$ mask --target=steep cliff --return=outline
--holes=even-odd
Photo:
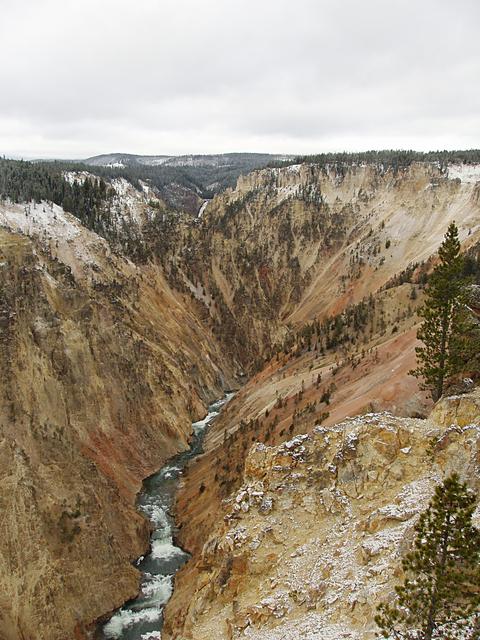
[[[2,376],[0,391],[0,507],[2,514],[0,548],[0,637],[10,640],[21,638],[47,638],[51,640],[80,637],[85,626],[137,593],[138,575],[131,562],[143,552],[148,542],[148,524],[134,509],[134,499],[143,478],[159,468],[168,457],[187,446],[192,419],[202,415],[207,401],[222,394],[229,368],[210,335],[187,308],[182,298],[171,290],[158,269],[149,266],[140,269],[121,256],[114,255],[106,242],[59,208],[45,203],[27,208],[20,205],[0,205],[0,353]]]
[[[224,519],[206,541],[196,563],[197,570],[188,600],[181,600],[182,591],[174,592],[165,637],[197,640],[247,638],[259,640],[363,638],[375,638],[375,607],[390,596],[401,577],[401,558],[411,545],[414,524],[431,497],[435,485],[455,470],[473,489],[480,490],[480,396],[478,391],[470,396],[446,398],[438,404],[428,420],[395,417],[388,413],[372,413],[350,419],[328,428],[317,426],[310,433],[296,437],[275,447],[254,444],[247,458],[241,488],[228,500]],[[480,524],[478,509],[475,523]]]
[[[239,179],[236,189],[219,194],[208,205],[198,225],[185,231],[186,241],[172,246],[166,268],[172,281],[200,301],[215,333],[242,365],[250,370],[259,368],[274,346],[282,343],[289,328],[339,312],[377,290],[410,265],[428,260],[437,249],[449,222],[454,219],[459,227],[461,239],[472,243],[478,237],[480,216],[479,188],[467,165],[442,170],[436,163],[416,163],[396,169],[379,165],[347,165],[322,166],[307,163],[255,171]]]

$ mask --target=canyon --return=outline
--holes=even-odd
[[[149,523],[135,508],[135,498],[144,480],[190,443],[191,423],[205,415],[207,406],[229,389],[238,391],[206,433],[202,453],[189,464],[176,499],[177,542],[193,556],[179,573],[167,608],[163,638],[187,639],[252,637],[260,639],[370,637],[376,600],[399,578],[399,557],[437,481],[455,467],[478,490],[478,392],[443,399],[435,406],[409,372],[415,361],[417,310],[423,299],[425,280],[448,224],[455,219],[464,250],[477,256],[480,239],[480,166],[416,161],[398,168],[380,163],[321,165],[306,161],[255,170],[209,200],[200,217],[169,211],[164,199],[146,182],[135,186],[120,177],[108,182],[113,191],[109,231],[101,235],[52,202],[0,203],[0,351],[2,362],[0,429],[2,536],[0,542],[0,637],[59,640],[92,637],[96,622],[138,594],[140,575],[133,562],[148,549]],[[95,172],[87,173],[69,171],[67,179],[79,182]]]
[[[39,206],[27,215],[21,206],[1,206],[1,278],[2,303],[1,486],[2,538],[0,544],[1,638],[50,638],[81,637],[84,626],[137,594],[139,575],[131,564],[148,546],[149,523],[135,511],[134,500],[143,479],[158,469],[170,456],[188,446],[192,419],[201,417],[205,404],[222,394],[228,384],[228,368],[217,364],[222,352],[157,271],[140,271],[126,259],[112,254],[106,242],[80,225],[76,219],[55,207]],[[20,233],[29,216],[45,223],[38,235],[31,226]]]

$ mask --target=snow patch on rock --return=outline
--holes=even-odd
[[[448,166],[448,178],[453,180],[454,179],[458,179],[462,182],[467,183],[475,183],[480,181],[480,164],[453,164]]]

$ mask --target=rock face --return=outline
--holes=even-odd
[[[375,637],[374,617],[377,605],[391,594],[401,578],[401,558],[412,542],[414,525],[420,512],[425,509],[436,484],[455,470],[476,490],[480,490],[480,397],[476,394],[442,399],[428,420],[400,418],[386,413],[369,414],[350,419],[329,428],[318,426],[311,432],[274,447],[257,444],[252,447],[246,461],[242,487],[227,501],[224,519],[205,544],[196,564],[197,574],[188,599],[181,600],[182,592],[175,592],[167,613],[166,638],[194,640],[248,638],[259,640],[319,640],[345,638],[366,639]]]
[[[158,270],[148,266],[141,269],[110,251],[108,244],[57,207],[39,205],[28,214],[19,205],[0,206],[0,357],[2,377],[0,388],[0,638],[7,640],[26,638],[70,639],[83,637],[84,627],[137,593],[139,575],[130,563],[144,551],[148,541],[148,524],[134,509],[134,500],[143,478],[158,469],[167,458],[187,446],[192,420],[204,413],[205,403],[222,394],[222,386],[228,383],[228,367],[224,364],[211,336],[187,309],[181,297],[173,293]]]
[[[247,369],[259,368],[261,357],[270,354],[272,345],[283,340],[289,326],[298,326],[317,317],[321,318],[341,311],[377,290],[412,263],[426,261],[436,252],[449,223],[454,219],[459,227],[461,240],[478,241],[480,213],[477,184],[461,178],[461,173],[441,170],[436,164],[418,163],[395,170],[378,165],[343,165],[326,167],[305,163],[286,167],[262,169],[240,177],[236,188],[217,195],[207,206],[200,225],[188,230],[191,241],[172,246],[167,271],[177,284],[183,286],[202,303],[216,333],[230,353]]]

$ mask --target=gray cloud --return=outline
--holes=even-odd
[[[480,44],[477,34],[480,23],[480,4],[475,0],[381,0],[338,0],[261,0],[136,0],[1,0],[0,40],[3,60],[0,66],[0,152],[26,156],[83,157],[101,152],[178,153],[247,150],[308,153],[314,151],[388,147],[441,148],[480,147]]]

